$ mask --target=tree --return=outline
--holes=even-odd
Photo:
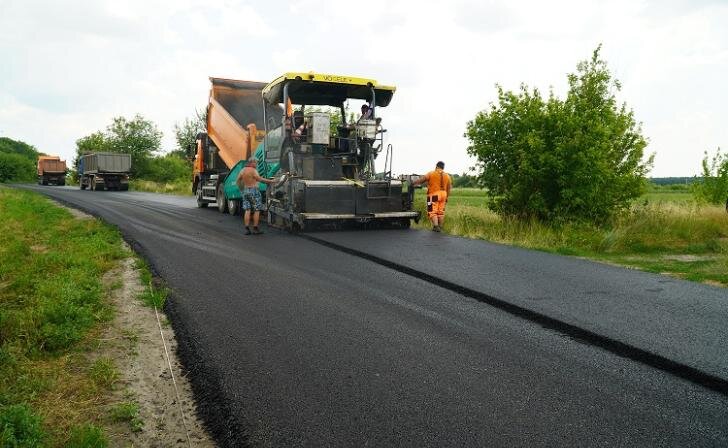
[[[71,168],[69,173],[73,182],[78,182],[78,166],[80,158],[85,154],[100,152],[108,152],[109,150],[107,140],[103,132],[97,131],[87,136],[79,138],[76,142],[76,154],[71,164]]]
[[[147,120],[142,116],[137,114],[130,120],[123,117],[116,117],[112,120],[112,124],[108,126],[104,135],[107,151],[131,154],[132,162],[131,174],[136,177],[143,177],[148,169],[149,160],[160,148],[162,133],[152,121]]]
[[[645,176],[652,163],[652,156],[643,162],[644,150],[647,144],[631,111],[623,104],[619,107],[613,92],[621,89],[620,83],[612,78],[605,61],[600,59],[601,45],[593,52],[592,59],[578,63],[576,72],[568,75],[569,90],[565,100],[558,99],[552,92],[544,99],[538,90],[522,85],[518,93],[506,91],[497,85],[498,105],[492,103],[489,110],[479,112],[467,125],[465,136],[469,139],[468,153],[477,157],[478,183],[489,189],[489,207],[501,213],[525,219],[601,221],[628,207],[633,199],[642,194],[646,183]]]
[[[452,186],[456,188],[477,188],[478,186],[476,177],[470,175],[466,172],[461,175],[455,174],[452,175]]]
[[[692,190],[695,197],[699,200],[714,204],[721,204],[725,202],[728,209],[728,154],[722,154],[719,147],[711,160],[706,150],[702,164],[702,177],[692,185]]]
[[[207,112],[203,109],[202,111],[196,109],[194,118],[185,118],[181,124],[175,123],[173,127],[177,144],[177,148],[169,153],[175,155],[187,161],[189,151],[195,147],[198,133],[206,131]]]
[[[40,154],[35,147],[24,142],[11,139],[7,137],[0,137],[0,153],[8,153],[17,154],[27,158],[35,162]]]

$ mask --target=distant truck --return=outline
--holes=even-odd
[[[81,190],[85,190],[87,187],[91,190],[119,190],[126,191],[129,187],[128,181],[131,168],[131,155],[118,153],[105,153],[102,152],[86,154],[80,157],[78,165],[79,185]]]
[[[43,185],[53,184],[62,186],[65,185],[65,178],[67,170],[66,163],[57,156],[39,156],[37,163],[37,168],[38,184]]]

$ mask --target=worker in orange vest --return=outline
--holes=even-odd
[[[427,208],[428,216],[433,226],[432,230],[436,232],[440,232],[444,223],[445,213],[445,208],[451,188],[452,183],[449,175],[444,172],[444,162],[440,161],[436,163],[436,169],[417,179],[412,185],[416,186],[424,183],[428,183],[427,192]]]

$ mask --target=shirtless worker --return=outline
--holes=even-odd
[[[444,162],[440,161],[436,163],[436,169],[417,179],[412,185],[416,186],[426,182],[428,184],[427,195],[427,208],[428,216],[433,226],[432,230],[436,232],[440,232],[444,223],[445,214],[445,206],[450,193],[452,184],[450,176],[444,172]]]
[[[263,232],[259,230],[259,224],[260,212],[263,208],[262,197],[257,183],[262,182],[270,185],[274,183],[273,180],[262,178],[257,171],[257,160],[251,157],[248,161],[237,177],[236,183],[242,194],[242,207],[244,211],[243,219],[245,228],[245,235],[256,234],[262,234]],[[253,228],[252,233],[249,227],[251,210],[254,209],[253,218]]]

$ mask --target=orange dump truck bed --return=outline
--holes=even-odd
[[[62,160],[57,156],[40,156],[37,163],[37,174],[40,176],[47,173],[49,174],[51,173],[56,174],[61,173],[65,173],[66,169],[66,162]]]
[[[207,133],[218,149],[218,154],[228,168],[232,168],[240,160],[249,158],[254,151],[264,135],[264,121],[262,91],[266,83],[218,78],[210,78],[212,85],[210,93],[207,118]],[[280,122],[281,112],[272,107],[268,115]]]

